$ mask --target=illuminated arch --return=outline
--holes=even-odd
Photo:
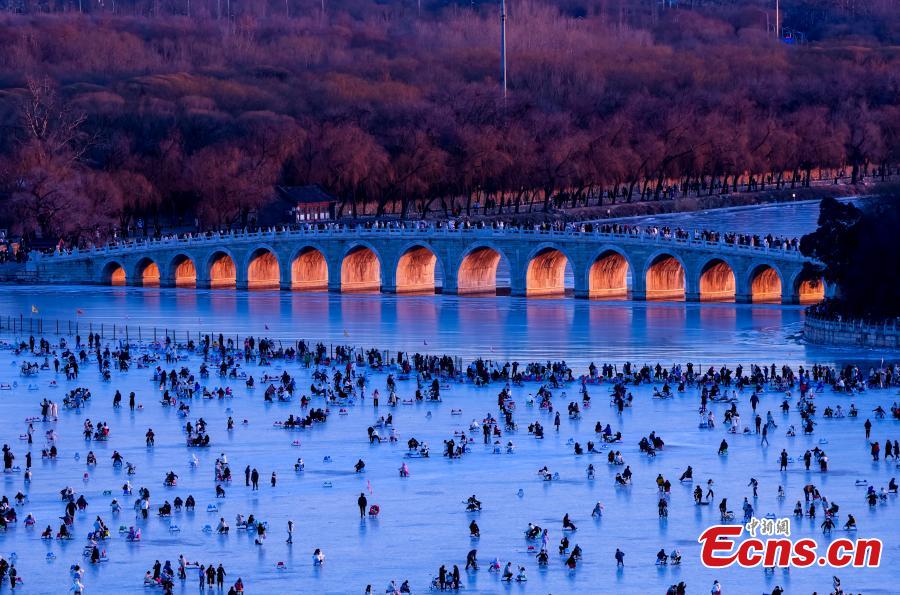
[[[213,252],[208,259],[206,267],[210,284],[210,288],[232,288],[236,287],[236,260],[228,250],[220,249]]]
[[[101,283],[114,286],[123,286],[127,284],[126,271],[123,265],[117,261],[110,261],[105,264],[101,273]]]
[[[442,273],[442,268],[433,249],[421,243],[417,243],[405,249],[398,260],[395,279],[396,292],[410,294],[434,293],[436,289],[437,279]]]
[[[700,270],[698,283],[699,291],[699,296],[702,301],[734,301],[736,294],[736,278],[733,266],[724,258],[713,258],[706,262]]]
[[[253,251],[249,256],[247,263],[247,289],[276,289],[280,288],[280,267],[277,256],[272,249],[266,246],[260,246]]]
[[[159,287],[161,278],[160,269],[157,263],[148,257],[141,258],[135,267],[134,275],[134,279],[139,281],[141,286],[146,287]]]
[[[589,297],[599,299],[624,299],[628,297],[629,284],[632,273],[631,263],[625,254],[614,248],[602,248],[597,255],[590,263],[587,273]]]
[[[497,273],[501,262],[509,269],[509,261],[504,252],[498,248],[488,244],[477,244],[469,247],[461,260],[457,273],[457,294],[462,295],[477,295],[481,294],[496,295],[500,290]]]
[[[825,282],[823,278],[814,274],[801,270],[795,277],[793,287],[797,302],[801,304],[812,304],[817,303],[823,300],[825,295]]]
[[[534,250],[529,258],[525,274],[526,296],[561,296],[565,294],[565,283],[567,267],[571,271],[570,260],[564,251],[554,245],[543,245]]]
[[[654,255],[649,259],[645,268],[646,300],[685,300],[685,267],[683,262],[675,255],[665,252],[661,252]]]
[[[313,246],[304,246],[297,250],[291,260],[291,287],[296,290],[303,291],[328,291],[328,264],[322,250]]]
[[[341,292],[378,292],[381,288],[381,260],[374,248],[366,244],[359,243],[354,245],[346,251],[341,264]]]
[[[169,269],[171,272],[172,282],[175,287],[194,288],[197,284],[197,271],[196,266],[192,258],[185,254],[179,253],[174,256],[170,262]]]
[[[752,303],[781,303],[783,294],[783,286],[781,273],[775,266],[766,263],[755,266],[751,271],[749,278],[750,295]]]

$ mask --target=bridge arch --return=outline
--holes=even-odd
[[[132,278],[134,284],[146,287],[160,287],[161,275],[160,268],[156,261],[148,257],[144,257],[139,259],[135,266]]]
[[[186,254],[182,253],[178,253],[171,258],[169,265],[169,271],[170,282],[174,287],[189,288],[193,288],[197,286],[197,269],[193,258]]]
[[[341,264],[341,292],[377,292],[381,290],[382,278],[381,267],[383,262],[376,249],[370,244],[366,242],[354,242],[344,253]]]
[[[589,261],[586,273],[588,290],[588,297],[598,299],[627,299],[634,270],[630,258],[623,251],[618,248],[610,246],[602,246],[595,254],[594,258]]]
[[[704,301],[734,301],[736,297],[736,276],[734,267],[727,257],[717,256],[706,261],[699,269],[698,276],[699,300]]]
[[[565,294],[565,283],[567,267],[571,274],[572,269],[571,260],[566,252],[557,245],[550,243],[543,243],[534,249],[528,257],[525,275],[525,287],[527,296],[561,296]]]
[[[407,245],[400,250],[395,273],[395,293],[419,294],[436,292],[438,279],[443,280],[443,266],[434,249],[425,242],[416,242]]]
[[[315,245],[307,244],[297,249],[292,255],[290,261],[291,272],[290,285],[293,290],[304,291],[327,291],[329,278],[328,271],[328,264],[324,250]]]
[[[498,280],[498,270],[502,262],[506,269],[511,271],[509,259],[504,251],[493,243],[475,243],[467,248],[460,261],[457,271],[457,294],[462,295],[497,295],[501,290]]]
[[[686,267],[681,258],[672,252],[661,250],[651,255],[647,260],[644,269],[644,275],[646,286],[646,300],[666,300],[671,301],[684,300],[686,296],[685,282],[686,278]]]
[[[100,280],[103,285],[121,286],[126,285],[127,279],[126,270],[122,263],[116,260],[111,260],[106,262],[101,270],[101,275]]]
[[[745,286],[749,288],[749,295],[751,303],[781,303],[783,294],[783,276],[779,268],[773,263],[766,262],[755,264],[750,270],[747,276],[747,281]]]
[[[245,266],[248,289],[280,289],[280,264],[278,258],[274,249],[267,245],[259,245],[248,254],[247,261]]]
[[[809,273],[801,268],[794,276],[791,283],[792,293],[791,299],[792,303],[807,304],[817,303],[823,300],[825,296],[825,280],[820,276]]]
[[[235,288],[237,281],[237,261],[234,256],[228,249],[222,248],[218,248],[211,253],[207,259],[204,267],[209,281],[209,286],[214,289],[223,288]]]

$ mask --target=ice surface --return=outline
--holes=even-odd
[[[654,225],[665,225],[690,229],[711,229],[726,232],[739,231],[746,233],[792,237],[799,237],[816,229],[820,200],[796,201],[798,202],[777,203],[667,214],[652,216],[624,217],[611,220],[635,222],[643,226]],[[862,206],[867,199],[859,198],[847,198],[840,200]]]
[[[715,577],[723,583],[725,593],[766,593],[780,583],[789,593],[829,592],[832,573],[842,577],[845,588],[866,593],[897,593],[897,496],[870,510],[856,479],[884,486],[895,473],[894,462],[871,463],[862,423],[878,403],[888,408],[895,391],[871,391],[851,398],[826,391],[816,397],[820,412],[825,405],[852,402],[863,412],[859,419],[820,419],[814,435],[786,438],[785,429],[790,423],[800,426],[794,409],[784,418],[778,408],[783,395],[766,393],[758,409],[773,411],[779,427],[770,436],[771,446],[761,448],[757,436],[727,436],[731,447],[728,457],[716,455],[724,429],[697,429],[697,391],[663,401],[650,398],[650,386],[634,390],[636,404],[620,417],[608,404],[608,384],[590,387],[594,403],[579,422],[565,418],[565,404],[577,398],[578,385],[554,391],[554,404],[563,411],[561,432],[552,431],[551,416],[525,404],[538,385],[512,388],[520,431],[505,437],[517,444],[515,455],[493,455],[479,440],[460,461],[439,456],[441,442],[489,412],[497,416],[496,395],[501,386],[452,385],[441,404],[385,406],[384,374],[372,376],[371,388],[381,388],[382,404],[376,411],[370,399],[350,407],[345,417],[333,413],[325,424],[294,433],[272,427],[273,422],[300,412],[299,402],[264,404],[261,387],[248,392],[241,381],[223,381],[214,375],[204,384],[232,386],[234,399],[193,401],[191,419],[202,416],[210,425],[212,449],[187,450],[181,429],[184,420],[160,404],[151,369],[114,372],[112,382],[101,382],[95,365],[85,366],[77,382],[44,371],[33,380],[20,377],[9,349],[0,351],[0,383],[18,382],[18,388],[0,392],[5,420],[0,438],[24,465],[26,443],[18,439],[43,396],[61,402],[64,392],[76,386],[90,386],[93,399],[81,412],[62,411],[58,424],[37,424],[33,483],[24,487],[21,474],[3,475],[3,493],[11,499],[21,488],[29,495],[17,526],[0,535],[0,553],[16,553],[25,593],[65,593],[70,563],[84,561],[80,550],[96,514],[112,528],[136,523],[127,499],[118,490],[127,477],[110,463],[114,448],[137,467],[134,487],[148,486],[154,510],[163,500],[191,494],[198,500],[196,512],[172,516],[181,533],[168,532],[168,520],[152,517],[139,523],[145,537],[141,543],[128,543],[117,534],[105,545],[111,561],[87,569],[87,593],[145,593],[141,577],[156,559],[175,563],[179,554],[206,564],[223,562],[230,581],[242,576],[248,593],[361,593],[369,582],[381,593],[390,579],[409,579],[415,593],[425,591],[441,563],[463,567],[469,548],[478,548],[482,570],[464,575],[465,593],[663,593],[668,585],[685,580],[689,593],[706,593]],[[540,302],[496,312],[479,337],[466,336],[487,308],[469,312],[454,307],[457,317],[473,316],[468,324],[443,326],[433,317],[447,305],[416,301],[423,314],[405,322],[385,322],[401,301],[378,305],[363,300],[326,300],[320,317],[291,318],[291,308],[297,302],[275,299],[287,311],[269,310],[270,302],[256,303],[257,295],[235,298],[227,310],[208,316],[217,324],[228,318],[239,331],[268,320],[279,332],[312,335],[345,321],[351,336],[369,344],[415,345],[425,336],[429,352],[471,352],[495,341],[503,352],[554,358],[562,351],[575,357],[580,346],[598,343],[588,355],[601,363],[605,352],[618,359],[639,332],[635,354],[652,348],[668,317],[654,323],[597,323],[595,335],[572,322],[590,319],[592,310],[567,305],[559,310]],[[859,537],[881,537],[886,545],[880,569],[779,571],[767,577],[761,569],[708,571],[699,564],[697,536],[718,521],[717,507],[693,507],[690,487],[676,481],[687,464],[693,465],[695,481],[715,480],[716,501],[725,496],[738,515],[750,475],[759,479],[758,515],[789,516],[804,484],[815,485],[859,520]],[[780,328],[784,318],[799,319],[795,309],[759,310],[778,321],[758,322],[755,307],[659,307],[674,314],[673,345],[656,352],[678,361],[729,345],[723,337],[745,334],[765,336],[761,328]],[[608,467],[604,455],[574,456],[568,440],[594,440],[594,422],[609,423],[626,437],[620,449],[635,475],[633,488],[614,489],[612,478],[621,467]],[[148,300],[147,316],[159,316],[173,326],[197,314],[182,311],[177,316],[163,307],[170,302],[164,294],[151,299],[141,292],[97,293],[78,296],[111,318],[137,311],[135,300]],[[49,523],[57,530],[63,507],[57,492],[67,484],[86,495],[88,513],[79,513],[75,541],[43,542],[38,533]],[[738,339],[728,352],[746,363],[802,359],[805,347]],[[234,528],[228,537],[202,533],[221,514],[233,526],[235,513],[253,514],[269,523],[269,540],[262,547]],[[832,470],[827,474],[804,471],[794,463],[786,474],[779,473],[777,459],[782,447],[797,458],[824,439]],[[574,572],[554,552],[561,536],[561,517],[568,512],[579,531],[569,536],[584,549],[584,560]],[[540,571],[522,534],[529,521],[550,529],[551,565]],[[217,513],[206,513],[206,504],[214,502],[213,460],[226,452],[235,477]],[[529,583],[507,585],[485,569],[493,556],[526,566]],[[390,411],[401,443],[368,445],[365,428]],[[432,458],[408,461],[412,476],[401,480],[398,471],[411,435],[432,445]],[[108,443],[86,443],[80,434],[84,418],[108,422],[113,433]],[[673,482],[669,519],[660,522],[655,477],[659,472]],[[654,429],[666,442],[665,450],[652,460],[638,454],[637,441]],[[42,430],[56,427],[60,458],[54,462],[40,460]],[[360,522],[355,497],[371,487],[370,503],[379,503],[382,515]],[[133,415],[127,408],[112,409],[112,393],[118,388],[126,395],[133,390],[144,407]],[[668,568],[654,566],[655,551],[678,547],[685,557],[682,566]],[[309,387],[308,372],[296,363],[278,362],[266,370],[298,375],[298,387]],[[821,541],[820,521],[804,520],[792,526],[794,536],[814,536]],[[897,438],[895,421],[874,420],[873,439]],[[262,474],[259,493],[244,487],[242,470],[246,464]],[[537,418],[549,430],[544,441],[535,440],[524,429]],[[474,492],[485,510],[474,516],[465,512],[463,500]],[[560,481],[542,482],[535,470],[546,464],[560,474]],[[83,482],[87,450],[93,449],[100,463]],[[163,474],[172,469],[181,477],[176,488],[163,488]],[[321,547],[328,557],[324,567],[313,567],[310,554]],[[400,381],[398,396],[411,399],[416,381]],[[613,558],[617,546],[626,553],[626,568],[617,572]],[[473,543],[466,527],[476,517],[483,537]],[[113,495],[127,504],[116,518],[108,508]],[[148,426],[157,433],[156,445],[151,451],[143,445]],[[606,506],[602,520],[590,519],[591,508],[599,500]],[[196,573],[175,592],[197,593]],[[285,545],[287,519],[294,519],[294,546]],[[351,467],[360,456],[368,463],[365,474],[355,475]],[[740,411],[749,420],[749,391],[741,396]],[[226,432],[225,421],[230,407],[238,427]],[[27,512],[38,517],[36,530],[24,527]],[[303,456],[307,470],[296,475],[291,466]],[[775,491],[784,484],[788,499],[779,503]],[[585,478],[588,462],[596,466],[596,479]],[[278,487],[268,487],[270,472],[278,471]],[[189,455],[196,454],[202,463],[190,470]],[[32,297],[49,310],[49,295]],[[619,340],[617,350],[609,351],[604,339]],[[720,421],[725,405],[712,405]],[[253,365],[247,370],[259,379],[262,371]],[[198,357],[185,363],[196,372]],[[60,388],[49,388],[50,379],[58,378]],[[727,319],[719,330],[711,320]],[[372,322],[365,312],[381,312]]]

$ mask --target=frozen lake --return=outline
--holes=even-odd
[[[611,219],[613,221],[631,221],[638,222],[642,225],[654,225],[680,227],[687,229],[711,229],[725,232],[738,231],[745,233],[766,234],[788,237],[799,237],[816,229],[820,200],[807,200],[792,202],[767,204],[739,207],[667,214],[643,217],[630,217]],[[847,198],[841,202],[849,202],[860,206],[867,199]]]
[[[466,593],[664,593],[669,585],[685,580],[689,593],[707,593],[714,579],[722,581],[725,593],[768,593],[779,584],[789,593],[830,592],[832,574],[839,574],[848,592],[895,593],[899,572],[897,496],[870,509],[857,479],[881,488],[899,471],[893,462],[872,463],[863,429],[864,418],[872,415],[874,440],[897,439],[896,421],[874,419],[871,410],[897,400],[896,390],[875,390],[850,397],[826,390],[817,396],[817,406],[857,404],[860,419],[821,419],[812,436],[786,437],[785,429],[800,422],[796,407],[781,415],[781,392],[764,393],[759,411],[772,410],[778,425],[765,449],[757,436],[726,436],[732,447],[727,458],[715,454],[725,429],[698,430],[699,389],[693,388],[671,400],[652,399],[652,386],[633,388],[636,403],[619,417],[608,403],[609,384],[589,386],[593,404],[580,421],[566,419],[564,407],[578,395],[577,383],[554,391],[553,406],[564,411],[560,433],[553,432],[551,415],[527,404],[538,383],[511,388],[519,431],[502,437],[515,443],[515,454],[495,454],[479,440],[461,460],[440,457],[440,444],[489,413],[498,418],[497,394],[503,385],[454,384],[441,403],[386,406],[385,374],[363,370],[383,396],[378,410],[368,399],[308,430],[287,433],[272,423],[301,413],[300,402],[265,404],[261,386],[250,392],[240,380],[207,379],[202,385],[232,387],[234,399],[192,399],[190,420],[202,416],[209,424],[213,448],[188,451],[177,411],[160,405],[152,369],[114,370],[111,382],[102,382],[95,363],[85,366],[78,382],[44,370],[33,378],[20,377],[17,364],[29,358],[0,348],[0,394],[6,419],[0,437],[24,467],[26,418],[39,415],[42,397],[58,402],[74,387],[89,387],[94,396],[82,411],[62,411],[57,424],[36,424],[32,483],[25,486],[21,472],[3,475],[3,492],[10,500],[22,489],[29,501],[18,509],[19,524],[0,534],[0,556],[15,556],[25,593],[63,593],[69,588],[68,568],[75,561],[87,567],[86,592],[156,592],[141,585],[144,573],[156,561],[186,559],[226,566],[226,587],[240,576],[248,593],[362,593],[367,583],[382,594],[389,580],[409,580],[414,593],[425,592],[441,564],[465,566],[466,552],[476,547],[482,570],[462,574]],[[3,287],[0,291],[1,341],[13,341],[8,321],[44,325],[44,333],[54,344],[75,325],[82,338],[100,329],[112,350],[125,332],[132,343],[174,334],[180,343],[201,333],[273,338],[286,346],[297,339],[362,347],[454,355],[467,362],[477,357],[524,362],[565,359],[581,375],[590,362],[709,366],[764,365],[897,361],[897,353],[806,345],[799,338],[804,309],[798,306],[591,301],[568,299],[422,297],[88,287]],[[724,496],[738,515],[751,475],[760,481],[757,515],[788,516],[810,482],[859,521],[859,537],[880,537],[886,545],[880,568],[867,570],[797,569],[766,575],[761,569],[709,571],[699,563],[698,535],[720,519],[716,507],[694,507],[690,487],[676,481],[688,464],[700,486],[713,478],[716,502]],[[797,235],[815,226],[816,205],[799,204],[653,219],[663,224]],[[150,489],[152,510],[176,496],[197,498],[196,512],[138,521],[120,488],[127,476],[110,464],[113,449],[137,466],[132,485]],[[597,442],[593,426],[599,421],[625,436],[618,449],[634,473],[634,486],[616,490],[612,478],[623,468],[607,466],[604,454],[574,456],[570,440]],[[58,492],[68,484],[89,500],[88,510],[76,516],[73,541],[41,541],[38,534],[49,523],[56,532],[64,509]],[[261,548],[242,530],[222,537],[202,531],[223,516],[232,526],[237,513],[268,521],[269,538]],[[108,562],[91,567],[82,557],[82,546],[97,514],[113,529]],[[829,453],[830,472],[808,472],[796,463],[780,474],[777,457],[784,447],[795,460],[817,445]],[[566,512],[579,529],[568,538],[584,550],[584,560],[571,572],[556,553]],[[530,521],[549,529],[550,565],[541,570],[522,535]],[[369,445],[365,428],[391,412],[401,443]],[[287,371],[296,377],[301,394],[308,394],[311,372],[295,362],[278,361],[265,371],[251,364],[244,370],[258,379],[264,372]],[[528,583],[503,584],[486,567],[494,557],[526,567]],[[235,477],[224,499],[215,500],[214,460],[225,452]],[[657,473],[673,482],[669,518],[657,517]],[[654,430],[667,442],[664,451],[653,460],[638,453],[638,440]],[[85,418],[111,426],[109,442],[84,442],[81,431]],[[378,519],[359,520],[355,498],[363,491],[382,508]],[[820,517],[793,523],[791,535],[821,538]],[[432,458],[405,460],[409,437],[430,443]],[[142,409],[112,408],[114,390],[136,393]],[[57,431],[58,460],[40,460],[46,429]],[[681,549],[682,566],[655,567],[655,552]],[[245,465],[258,467],[261,487],[257,493],[242,485]],[[129,544],[116,529],[137,523],[143,530],[143,541]],[[462,501],[474,492],[485,505],[480,514],[466,513]],[[527,435],[527,424],[539,419],[548,431],[544,441]],[[184,584],[176,580],[176,594],[199,591],[195,570]],[[749,390],[738,396],[745,425],[750,419]],[[416,381],[400,381],[398,397],[411,399]],[[545,464],[561,478],[544,483],[535,472]],[[482,529],[480,541],[469,540],[468,524],[474,518]],[[315,547],[325,551],[326,565],[315,568],[311,559]],[[626,552],[625,569],[617,571],[613,555],[617,547]],[[152,426],[157,436],[154,449],[144,447],[144,433]],[[162,487],[168,470],[180,475],[177,488]],[[287,520],[295,521],[294,545],[285,544]],[[602,520],[589,515],[597,500],[606,506]],[[361,457],[367,464],[366,474],[354,475],[352,466]],[[183,364],[196,374],[201,356],[192,355]],[[108,505],[116,496],[125,509],[114,517]],[[407,460],[412,477],[400,479],[398,469]],[[97,454],[98,467],[86,467],[87,451]],[[298,456],[307,462],[303,474],[292,470]],[[35,514],[37,528],[27,528],[21,519]],[[238,421],[234,431],[225,430],[229,413]],[[597,468],[594,481],[585,476],[589,462]],[[726,405],[711,405],[721,422]],[[198,469],[188,465],[191,453],[201,459]],[[776,499],[778,485],[786,487],[786,500]],[[272,471],[278,474],[278,487],[268,486]],[[215,501],[221,512],[206,512]]]
[[[697,430],[698,391],[694,388],[671,400],[655,400],[649,384],[634,390],[635,405],[619,417],[608,403],[609,384],[590,386],[593,404],[580,421],[563,418],[560,433],[553,432],[551,415],[526,404],[537,383],[512,388],[519,430],[502,438],[516,443],[516,454],[494,454],[479,439],[461,460],[440,457],[440,443],[490,413],[497,417],[496,396],[502,385],[454,384],[441,402],[386,407],[385,374],[372,374],[369,387],[382,390],[381,406],[375,410],[370,398],[310,429],[293,432],[273,428],[273,422],[301,412],[299,402],[265,404],[261,388],[249,391],[240,380],[207,379],[205,386],[230,386],[236,396],[223,400],[193,399],[190,420],[201,416],[209,423],[212,449],[186,449],[180,419],[172,407],[161,407],[151,368],[113,373],[112,382],[101,381],[95,364],[85,366],[78,382],[46,370],[33,378],[19,378],[17,364],[25,359],[0,350],[0,383],[18,382],[18,388],[0,392],[7,422],[0,436],[24,465],[26,418],[39,414],[39,400],[45,396],[59,403],[67,389],[88,385],[94,395],[82,412],[62,411],[58,424],[36,424],[34,479],[25,487],[21,474],[4,474],[4,494],[11,498],[21,489],[29,496],[18,515],[35,514],[38,528],[26,528],[22,522],[0,535],[0,553],[15,553],[25,592],[60,593],[68,586],[68,565],[80,561],[84,537],[98,513],[113,530],[114,537],[104,545],[111,561],[88,568],[84,581],[90,592],[143,592],[142,576],[156,559],[176,562],[179,552],[192,561],[224,563],[229,583],[240,575],[249,593],[277,592],[360,593],[369,582],[381,593],[390,579],[409,579],[415,593],[425,591],[440,564],[464,566],[466,551],[477,547],[482,567],[477,573],[462,573],[466,593],[597,592],[599,584],[626,592],[664,592],[668,585],[684,580],[692,592],[704,592],[716,577],[729,593],[765,593],[779,583],[790,593],[827,592],[832,569],[780,571],[769,577],[760,569],[711,572],[699,565],[697,536],[718,518],[716,507],[693,507],[690,486],[677,484],[679,475],[689,463],[698,483],[715,480],[716,501],[724,496],[738,513],[751,475],[761,482],[756,511],[788,517],[805,484],[812,483],[859,520],[859,536],[886,540],[881,568],[861,571],[837,571],[848,588],[868,593],[891,593],[898,574],[896,497],[870,510],[854,481],[864,478],[879,488],[895,475],[894,462],[871,463],[861,422],[877,403],[888,407],[896,397],[894,389],[847,397],[826,391],[817,397],[817,405],[856,403],[864,418],[819,421],[815,435],[787,438],[784,429],[800,421],[796,409],[783,417],[779,408],[783,393],[765,393],[758,409],[773,411],[779,426],[764,449],[756,436],[727,436],[732,450],[727,458],[715,455],[725,429]],[[197,501],[197,512],[138,521],[119,489],[127,476],[109,462],[114,448],[138,468],[131,484],[150,488],[153,510],[164,501],[193,494]],[[634,473],[634,486],[616,490],[612,477],[623,468],[606,465],[605,454],[574,456],[569,440],[596,440],[594,425],[598,420],[623,434],[625,442],[617,447]],[[73,541],[40,541],[39,532],[49,523],[57,530],[63,510],[58,491],[68,484],[90,501],[87,512],[77,514]],[[269,540],[260,548],[243,531],[220,537],[201,530],[222,515],[233,527],[235,514],[253,515],[269,523]],[[819,444],[831,458],[830,473],[807,472],[793,463],[786,474],[779,473],[777,457],[783,447],[795,458]],[[567,570],[555,552],[566,512],[579,528],[569,538],[584,549],[584,560],[575,571]],[[550,567],[539,569],[522,533],[530,521],[550,529]],[[369,445],[365,428],[391,412],[401,443]],[[485,568],[493,557],[527,568],[527,584],[503,584]],[[219,453],[226,453],[235,476],[224,500],[215,500],[213,464]],[[408,460],[411,478],[398,477],[409,436],[431,444],[432,458]],[[279,362],[264,371],[252,364],[245,371],[254,376],[286,370],[297,378],[303,394],[310,383],[309,371],[294,362]],[[658,472],[673,482],[669,519],[661,521],[656,512]],[[667,443],[663,452],[651,460],[638,453],[637,440],[655,430]],[[80,434],[86,418],[111,426],[110,441],[87,443]],[[58,434],[59,460],[41,461],[42,432],[52,427]],[[381,505],[380,517],[360,522],[355,497],[370,489],[369,502]],[[657,567],[653,563],[658,548],[680,549],[685,559],[680,567]],[[114,390],[135,391],[144,409],[112,408]],[[821,537],[820,519],[794,523],[792,535]],[[897,438],[895,422],[874,419],[873,439]],[[262,486],[257,493],[243,486],[244,466],[258,467]],[[553,392],[557,409],[578,398],[577,383]],[[145,539],[128,544],[115,529],[138,522]],[[466,514],[462,501],[474,492],[485,505],[481,514]],[[791,353],[755,348],[769,361],[804,354],[796,345]],[[546,440],[535,440],[524,428],[537,419],[548,429]],[[196,570],[185,584],[176,581],[176,592],[197,592]],[[398,397],[412,399],[415,380],[399,382]],[[545,483],[535,473],[545,464],[561,478]],[[626,552],[626,568],[617,572],[613,556],[616,546]],[[177,488],[163,488],[163,477],[170,469],[180,476]],[[323,567],[312,566],[311,553],[321,547],[328,559]],[[473,543],[466,527],[475,517],[483,537]],[[113,517],[108,504],[114,496],[125,502],[125,510]],[[152,426],[157,436],[155,449],[144,447],[144,433]],[[598,500],[606,506],[603,519],[592,519],[589,512]],[[294,545],[285,544],[287,519],[295,521]],[[739,410],[749,419],[749,390],[740,396]],[[351,467],[359,457],[367,462],[367,473],[356,475]],[[291,467],[298,456],[306,461],[306,471],[297,475]],[[84,462],[90,448],[100,463],[89,470]],[[197,372],[199,355],[179,363]],[[757,361],[748,344],[735,354]],[[238,422],[234,431],[225,431],[229,411]],[[588,462],[597,467],[594,481],[585,476]],[[438,336],[428,351],[441,352],[444,344]],[[198,470],[188,465],[191,452],[201,459]],[[787,500],[776,499],[777,485],[785,485]],[[280,477],[276,488],[268,486],[272,470]],[[726,405],[711,405],[720,421]],[[205,511],[215,501],[220,507],[219,514]],[[169,532],[170,521],[179,524],[180,533]],[[555,359],[555,347],[540,352]]]

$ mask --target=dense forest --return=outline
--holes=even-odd
[[[545,209],[597,197],[621,201],[657,199],[682,192],[726,192],[738,184],[760,187],[807,183],[811,177],[842,172],[851,180],[896,170],[900,155],[900,0],[782,0],[778,34],[773,3],[751,0],[508,0],[508,96],[500,93],[499,4],[356,0],[101,0],[5,0],[0,29],[0,225],[32,238],[80,240],[128,232],[140,218],[151,232],[158,225],[245,225],[278,185],[318,184],[339,198],[342,214],[396,213],[413,217],[427,210],[469,212],[473,204],[500,204],[514,212],[527,202]]]

